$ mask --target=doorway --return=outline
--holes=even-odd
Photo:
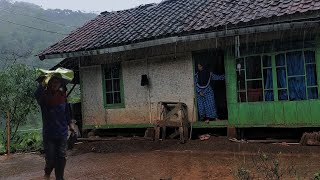
[[[198,63],[205,64],[208,69],[211,72],[218,75],[222,75],[225,74],[224,57],[224,53],[222,50],[216,49],[210,49],[208,50],[201,51],[195,52],[193,53],[194,67],[194,72],[197,73],[198,71]],[[226,85],[225,80],[219,80],[215,81],[211,81],[210,85],[212,88],[214,93],[215,99],[215,103],[216,105],[218,118],[221,120],[227,120],[228,118],[227,100],[226,97]],[[198,120],[200,119],[198,111],[197,112],[198,116]]]

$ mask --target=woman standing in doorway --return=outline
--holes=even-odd
[[[198,71],[195,76],[195,82],[197,98],[198,110],[199,111],[200,119],[205,121],[208,124],[211,119],[215,120],[219,120],[217,116],[217,112],[216,108],[214,92],[210,84],[212,80],[224,80],[226,76],[222,75],[218,75],[214,74],[207,69],[204,65],[199,63],[198,66]]]

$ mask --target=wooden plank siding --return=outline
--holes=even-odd
[[[274,101],[268,102],[251,102],[237,103],[237,92],[236,88],[237,84],[236,73],[236,58],[233,57],[232,52],[228,52],[226,52],[225,59],[226,70],[227,74],[226,78],[227,84],[227,98],[229,115],[229,121],[228,125],[232,127],[286,127],[290,128],[303,127],[320,127],[320,99],[297,101],[278,101],[278,92],[276,78],[276,72],[274,56],[272,58],[273,73]],[[320,93],[319,89],[320,85],[320,39],[319,36],[316,40],[317,47],[315,48],[318,90],[319,96],[320,98]]]

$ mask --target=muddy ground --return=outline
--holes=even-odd
[[[131,140],[131,141],[126,140],[95,142],[85,142],[76,146],[75,149],[69,152],[68,160],[65,175],[65,179],[109,179],[140,180],[179,179],[184,180],[211,179],[216,180],[243,178],[249,175],[254,179],[270,179],[275,178],[277,174],[282,179],[312,179],[315,173],[320,171],[320,147],[306,147],[295,145],[290,146],[269,144],[253,144],[229,142],[225,137],[214,137],[207,141],[203,141],[195,140],[182,144],[174,140],[168,140],[157,143],[152,141]],[[0,179],[42,179],[44,160],[40,154],[15,154],[9,159],[5,156],[0,156]],[[280,168],[274,168],[278,163]]]

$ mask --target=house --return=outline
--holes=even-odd
[[[150,4],[127,10],[103,13],[76,30],[59,42],[49,47],[39,54],[40,59],[66,58],[64,62],[73,61],[78,63],[82,95],[82,107],[83,127],[87,129],[100,128],[139,128],[152,127],[157,119],[158,103],[165,101],[186,103],[188,111],[188,118],[194,127],[236,127],[240,128],[253,127],[320,127],[319,113],[320,103],[319,96],[320,72],[320,0],[167,0],[157,4]],[[223,121],[214,121],[207,124],[198,121],[197,108],[194,87],[194,77],[198,62],[207,64],[211,71],[217,74],[225,74],[225,80],[213,82],[219,118]],[[149,86],[141,86],[141,76],[149,80]]]

